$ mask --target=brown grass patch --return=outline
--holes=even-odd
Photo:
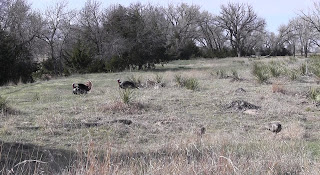
[[[279,93],[286,94],[287,92],[284,87],[281,83],[273,83],[272,86],[272,92],[275,93]]]

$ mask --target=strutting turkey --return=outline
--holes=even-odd
[[[73,85],[73,94],[87,94],[87,92],[89,92],[91,90],[92,86],[92,82],[90,81],[89,80],[86,84],[78,83],[79,84],[73,83],[72,87]]]
[[[132,88],[137,88],[138,90],[138,88],[135,83],[131,81],[127,81],[121,82],[119,78],[117,81],[118,81],[119,87],[123,89]]]

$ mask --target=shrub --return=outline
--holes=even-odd
[[[175,81],[178,85],[178,86],[182,87],[186,87],[188,89],[193,90],[197,90],[199,88],[199,84],[197,80],[198,79],[192,78],[184,78],[180,75],[175,75]]]
[[[254,63],[252,73],[258,80],[259,83],[266,83],[268,81],[269,77],[269,71],[268,66],[265,65],[260,63],[261,64],[257,63]]]
[[[320,57],[315,57],[311,59],[310,64],[310,68],[313,74],[319,78],[320,78]]]
[[[300,71],[302,75],[307,75],[308,71],[307,68],[308,70],[307,65],[308,64],[304,63],[300,66]]]
[[[232,70],[232,79],[236,81],[242,80],[241,79],[237,71],[236,70]]]
[[[8,103],[6,99],[0,96],[0,110],[6,110],[7,106],[7,102]]]
[[[155,78],[156,83],[162,83],[163,79],[163,76],[162,76],[158,74],[157,75],[156,73]]]
[[[225,70],[221,69],[220,69],[216,71],[216,74],[219,79],[227,78],[228,77]]]
[[[311,99],[317,101],[315,102],[320,102],[320,88],[310,88],[309,95],[309,96]]]
[[[290,73],[290,79],[293,81],[297,79],[298,77],[298,71],[296,70],[291,70]]]
[[[175,75],[174,80],[180,87],[183,87],[184,85],[184,80],[181,75]]]
[[[197,80],[198,79],[192,78],[188,79],[185,79],[184,82],[184,86],[188,89],[193,90],[197,90],[199,88],[199,84]]]
[[[270,72],[273,77],[279,77],[280,76],[282,71],[281,72],[281,68],[277,65],[272,65],[272,63],[269,67]]]
[[[121,99],[123,103],[128,104],[132,101],[133,97],[133,90],[129,89],[120,89],[119,93],[120,97],[120,99]]]

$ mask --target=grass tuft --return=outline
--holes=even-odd
[[[267,65],[260,63],[254,63],[253,66],[252,73],[257,79],[259,83],[266,83],[269,79],[269,70]]]
[[[120,89],[119,91],[119,95],[122,102],[126,104],[128,104],[132,101],[133,97],[133,92],[135,92],[131,89]]]

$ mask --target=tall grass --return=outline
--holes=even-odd
[[[123,103],[128,104],[132,101],[133,97],[134,90],[133,92],[133,90],[128,88],[129,89],[119,89],[119,94],[120,98]]]
[[[318,87],[316,88],[310,88],[309,93],[309,97],[313,100],[317,102],[320,102],[320,88]]]
[[[6,110],[8,102],[6,99],[1,96],[0,97],[0,110],[3,111],[1,110]]]
[[[174,81],[176,82],[178,86],[182,87],[186,87],[186,88],[194,91],[199,89],[199,84],[197,79],[193,78],[185,78],[180,75],[175,75]]]
[[[267,83],[267,81],[268,81],[270,77],[269,73],[269,69],[267,65],[260,63],[254,63],[253,66],[252,70],[252,74],[256,77],[259,83]]]

